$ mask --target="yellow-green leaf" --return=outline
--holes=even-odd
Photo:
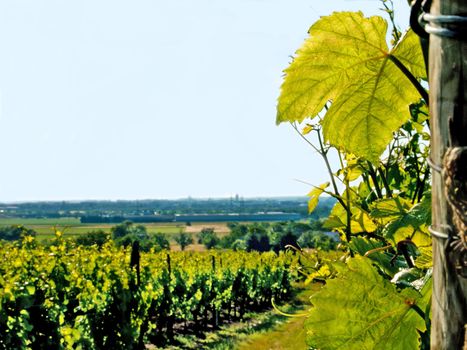
[[[352,233],[369,232],[374,232],[377,228],[377,226],[372,220],[366,211],[360,209],[354,208],[353,209],[353,214],[351,220],[351,229]]]
[[[306,135],[310,133],[313,129],[314,128],[313,125],[308,124],[303,128],[302,133],[302,135]]]
[[[429,268],[433,267],[432,251],[432,247],[431,246],[427,246],[425,247],[418,247],[420,254],[416,259],[415,262],[416,267],[424,269],[425,268]]]
[[[394,244],[407,239],[411,240],[417,247],[431,247],[431,238],[428,231],[428,227],[431,222],[431,195],[426,195],[421,202],[415,205],[408,211],[395,218],[395,219],[387,224],[384,231],[385,236]]]
[[[355,61],[362,62],[369,62],[374,55],[387,50],[387,45],[385,39],[387,24],[381,17],[372,17],[364,22],[362,12],[338,12],[329,16],[323,17],[312,26],[309,31],[310,36],[298,51],[292,64],[285,70],[286,76],[283,84],[278,106],[277,122],[290,121],[301,121],[308,117],[314,117],[321,111],[326,103],[343,92],[352,77],[348,76],[348,72],[352,72]],[[368,45],[360,38],[365,38],[373,44]]]
[[[29,295],[34,295],[35,293],[35,287],[32,285],[28,285],[27,284],[26,289]]]
[[[322,18],[311,27],[309,32],[310,36],[298,51],[295,59],[287,69],[278,105],[277,123],[285,121],[302,121],[306,118],[316,116],[328,101],[333,101],[323,120],[323,132],[325,137],[332,145],[371,161],[376,161],[384,150],[392,135],[410,116],[408,106],[422,97],[406,76],[390,58],[395,57],[407,67],[416,78],[424,77],[423,58],[416,35],[410,31],[402,39],[395,48],[389,49],[386,40],[387,24],[385,20],[377,16],[365,18],[361,12],[340,12]]]
[[[350,222],[350,227],[351,233],[373,232],[377,229],[377,225],[374,223],[367,212],[358,207],[351,205],[351,210],[352,214]],[[341,204],[338,201],[334,206],[328,218],[325,222],[323,226],[325,228],[338,230],[343,229],[347,226],[347,212]]]
[[[340,169],[337,173],[338,176],[343,175],[344,179],[344,181],[349,182],[355,181],[355,180],[359,178],[364,171],[365,171],[359,163],[357,158],[354,158],[352,155],[352,158],[347,160],[347,164],[344,168]]]
[[[310,197],[308,203],[308,213],[312,213],[318,204],[319,198],[319,197],[329,185],[331,183],[327,182],[326,183],[319,185],[321,186],[316,187],[311,191],[309,192],[307,196]]]
[[[389,198],[381,199],[376,201],[372,204],[371,217],[385,224],[407,213],[411,206],[411,202],[409,200],[399,197]]]
[[[422,294],[408,288],[400,292],[388,281],[382,278],[369,259],[359,256],[348,260],[348,266],[336,266],[340,273],[337,278],[329,280],[322,290],[311,297],[311,301],[314,306],[305,325],[309,345],[323,350],[328,349],[366,350],[381,349],[419,349],[420,344],[419,333],[426,330],[425,320],[411,306],[416,305],[420,310],[425,310],[428,302]]]

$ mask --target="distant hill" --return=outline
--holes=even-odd
[[[42,217],[49,218],[68,217],[101,218],[102,222],[111,221],[111,222],[129,219],[142,222],[146,219],[150,222],[165,218],[178,216],[180,221],[184,215],[187,221],[191,218],[195,221],[203,215],[205,219],[208,214],[215,218],[238,216],[239,218],[248,215],[259,218],[263,215],[291,220],[308,217],[307,208],[308,197],[246,198],[237,196],[230,198],[219,198],[205,199],[189,198],[173,200],[158,199],[154,200],[135,200],[97,201],[93,200],[81,201],[56,201],[13,203],[0,203],[0,217],[14,217],[33,218]],[[336,200],[330,197],[322,197],[318,206],[310,218],[327,217]]]

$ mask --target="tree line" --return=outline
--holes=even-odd
[[[292,246],[299,249],[306,248],[314,248],[328,251],[336,248],[339,241],[337,235],[326,231],[323,227],[324,220],[316,220],[307,222],[250,223],[228,223],[229,233],[221,236],[214,228],[205,227],[197,234],[182,232],[171,236],[179,246],[181,250],[196,242],[205,246],[206,249],[227,249],[264,252],[269,251],[278,252]],[[93,230],[72,239],[79,245],[89,246],[94,245],[101,246],[111,240],[118,246],[130,246],[137,240],[142,251],[158,251],[170,249],[169,235],[162,233],[148,233],[146,226],[128,221],[112,226],[109,233],[102,230]],[[0,227],[0,239],[9,241],[18,240],[26,236],[36,236],[36,232],[32,229],[19,225]]]

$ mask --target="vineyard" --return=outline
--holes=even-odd
[[[177,331],[189,329],[195,332],[216,328],[224,322],[241,319],[246,312],[252,310],[259,311],[271,306],[271,300],[280,301],[289,298],[292,290],[291,285],[297,261],[293,254],[230,252],[216,252],[194,253],[183,252],[135,253],[132,249],[119,248],[109,243],[101,247],[80,247],[58,237],[54,245],[47,247],[38,245],[33,237],[27,237],[21,242],[1,244],[0,249],[3,258],[0,264],[0,349],[58,349],[62,348],[89,349],[130,349],[143,348],[147,344],[164,344],[171,341]]]

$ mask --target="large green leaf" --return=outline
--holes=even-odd
[[[391,56],[403,63],[415,77],[423,77],[424,71],[423,58],[417,36],[410,30],[394,48],[389,49],[386,40],[387,24],[385,20],[377,16],[365,18],[361,12],[339,12],[322,18],[311,27],[309,32],[310,36],[298,51],[295,59],[285,71],[285,78],[278,104],[277,123],[288,121],[302,121],[306,118],[316,116],[330,100],[332,104],[323,120],[323,132],[325,137],[331,144],[348,152],[372,161],[376,161],[392,137],[392,133],[410,118],[408,105],[420,99],[419,93],[404,73],[394,63]]]
[[[307,332],[307,340],[310,345],[322,350],[329,349],[363,350],[386,349],[418,349],[420,341],[418,331],[426,331],[425,319],[414,310],[425,310],[427,301],[421,294],[412,289],[405,289],[400,293],[391,283],[380,276],[367,258],[357,256],[348,261],[347,266],[339,266],[339,277],[328,281],[327,285],[319,292],[310,298],[314,306],[305,325]]]
[[[387,252],[387,249],[382,242],[371,238],[362,237],[353,237],[349,244],[349,248],[355,253],[365,256],[372,260],[375,265],[380,268],[383,273],[392,278],[401,268],[406,268],[407,264],[402,256],[394,257],[394,255]]]
[[[411,205],[410,201],[401,197],[393,197],[391,198],[386,198],[378,200],[372,203],[371,217],[380,221],[385,224],[397,218],[402,216],[410,209]]]
[[[408,239],[412,241],[417,247],[431,247],[431,238],[429,234],[428,227],[431,222],[431,195],[426,195],[421,202],[415,205],[408,211],[402,214],[392,221],[388,223],[384,230],[384,234],[392,243],[396,244],[401,241]]]

